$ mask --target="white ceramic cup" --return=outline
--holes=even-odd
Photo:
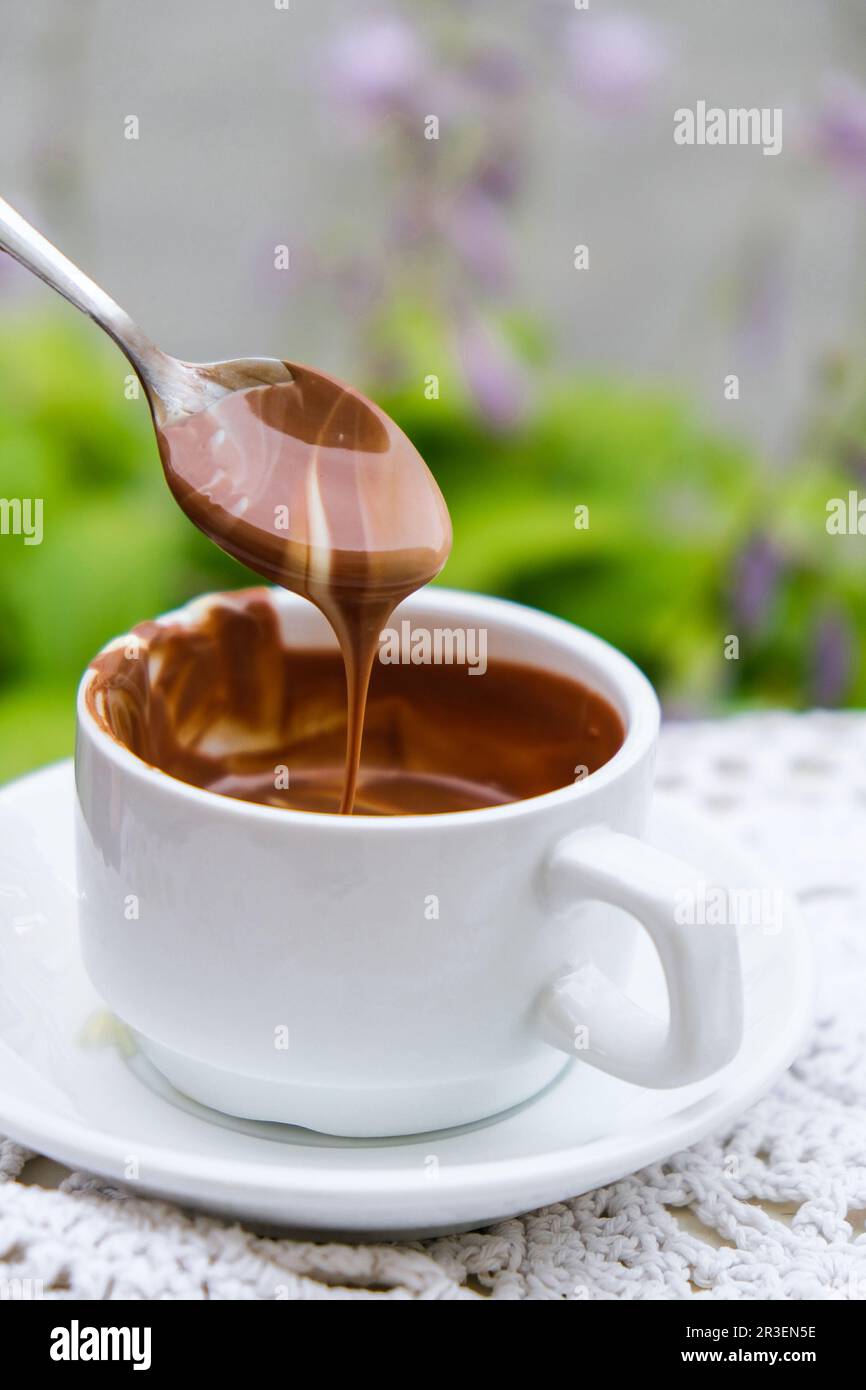
[[[86,674],[79,691],[76,763],[80,918],[85,966],[108,1005],[133,1031],[143,1052],[181,1092],[232,1115],[285,1122],[346,1136],[387,1136],[450,1127],[494,1114],[527,1099],[553,1079],[569,1058],[639,1085],[663,1089],[705,1078],[733,1057],[742,1035],[742,984],[735,928],[681,925],[676,904],[702,884],[700,871],[642,841],[651,797],[660,710],[649,682],[623,654],[569,623],[508,602],[434,588],[415,595],[397,611],[416,627],[486,627],[489,658],[511,658],[580,679],[614,703],[627,729],[624,744],[606,766],[570,786],[521,802],[458,813],[382,818],[294,812],[238,801],[187,785],[142,762],[99,727],[85,706]],[[648,1016],[624,992],[639,929],[650,933],[668,984],[669,1019]],[[335,640],[321,615],[306,600],[269,590],[287,645],[330,645]],[[211,595],[168,617],[194,624]]]

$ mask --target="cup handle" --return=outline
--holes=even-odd
[[[677,909],[689,892],[700,894],[702,879],[695,868],[637,838],[599,826],[570,834],[557,845],[549,862],[549,883],[555,906],[591,899],[619,907],[635,917],[651,937],[663,967],[669,998],[668,1023],[639,1007],[593,963],[587,963],[560,977],[544,991],[540,1003],[542,1028],[548,1043],[607,1073],[637,1085],[663,1089],[680,1086],[706,1077],[734,1058],[743,1033],[743,991],[737,931],[734,925],[696,925],[677,922]]]

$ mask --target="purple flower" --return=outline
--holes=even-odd
[[[608,110],[630,109],[642,101],[668,65],[668,49],[656,26],[641,16],[625,13],[595,16],[589,13],[576,15],[571,25],[569,44],[572,70],[578,94],[597,107]]]
[[[758,533],[749,540],[735,561],[733,587],[733,607],[736,621],[747,630],[754,632],[763,625],[776,590],[782,567],[782,558],[774,542],[764,534]]]
[[[346,28],[332,46],[328,66],[330,82],[338,98],[371,117],[385,116],[409,109],[414,103],[414,97],[423,69],[421,53],[414,31],[406,22],[395,16],[381,15]]]
[[[524,417],[528,406],[528,392],[525,372],[500,334],[490,325],[475,317],[465,317],[457,329],[457,351],[467,387],[482,418],[490,428],[498,432],[505,432],[516,427]]]
[[[488,44],[473,55],[468,64],[468,76],[473,87],[499,99],[509,99],[521,91],[524,85],[524,63],[517,53],[506,47]]]
[[[492,291],[501,289],[508,279],[511,259],[511,243],[508,225],[498,202],[477,186],[469,185],[462,191],[443,217],[443,229],[452,248],[474,280],[484,288]]]
[[[521,163],[513,150],[500,150],[481,161],[474,177],[475,186],[494,200],[501,203],[510,203],[516,195],[519,187],[521,174]]]
[[[819,706],[838,706],[843,702],[852,674],[854,649],[853,635],[849,623],[842,612],[832,612],[821,617],[815,630],[812,643],[810,691],[812,702]]]
[[[866,87],[850,77],[840,76],[835,78],[827,91],[815,125],[814,142],[818,151],[830,165],[859,179],[866,177]]]

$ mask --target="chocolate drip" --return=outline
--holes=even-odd
[[[333,626],[343,657],[348,708],[342,812],[351,813],[355,793],[369,680],[379,634],[399,602],[434,577],[443,567],[451,547],[451,526],[444,500],[426,465],[407,437],[383,411],[349,386],[308,368],[288,363],[294,379],[289,383],[234,392],[209,409],[157,432],[165,476],[178,503],[193,523],[221,548],[264,577],[313,601]]]

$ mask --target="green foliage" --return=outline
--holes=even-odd
[[[418,445],[439,480],[452,512],[456,543],[441,582],[473,590],[496,593],[547,610],[587,627],[628,652],[649,674],[671,708],[700,711],[733,704],[805,706],[812,700],[812,651],[822,619],[831,614],[850,630],[854,661],[843,696],[862,701],[866,675],[859,657],[866,624],[862,537],[829,537],[825,527],[827,498],[846,494],[851,483],[841,471],[814,459],[781,475],[771,474],[743,447],[700,426],[681,402],[656,392],[591,381],[548,390],[520,431],[501,435],[485,431],[463,403],[458,411],[427,400],[414,383],[380,400]],[[778,571],[764,609],[746,623],[736,600],[736,579],[744,550],[756,535],[768,536],[779,553]],[[727,634],[740,636],[740,658],[726,661],[723,648]],[[588,507],[589,528],[575,529],[575,506]]]
[[[844,470],[816,457],[782,474],[769,475],[744,448],[704,429],[679,402],[656,392],[595,381],[543,387],[523,425],[507,434],[487,429],[475,412],[444,341],[430,325],[409,319],[397,326],[410,368],[401,389],[371,390],[412,437],[438,477],[452,512],[456,545],[441,582],[534,604],[593,629],[634,656],[673,705],[707,709],[726,702],[805,704],[810,701],[810,649],[823,614],[841,616],[859,649],[866,626],[862,539],[827,536],[825,502],[855,486]],[[177,509],[165,486],[145,402],[125,396],[128,365],[96,332],[64,316],[0,321],[0,496],[44,499],[44,543],[26,548],[21,537],[0,535],[0,779],[71,750],[75,686],[88,660],[108,638],[202,590],[250,583],[250,575],[199,536]],[[781,556],[779,577],[757,622],[744,631],[733,603],[733,582],[742,549],[757,531],[771,537]],[[440,400],[425,400],[422,384],[430,363],[440,363]],[[851,700],[866,700],[862,663],[855,666],[844,694]],[[740,635],[740,660],[723,660],[727,633]],[[575,529],[575,506],[589,509],[589,528]]]
[[[7,317],[0,322],[0,498],[42,498],[44,543],[27,547],[22,536],[0,535],[0,779],[72,751],[75,687],[89,659],[109,638],[203,590],[248,582],[247,574],[199,537],[176,507],[164,483],[145,399],[127,399],[126,383],[130,370],[124,358],[84,325],[51,316],[38,320]]]

